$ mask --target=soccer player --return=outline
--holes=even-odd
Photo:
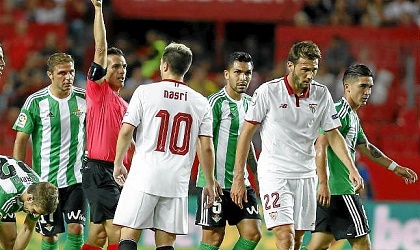
[[[171,42],[165,49],[162,56],[160,66],[161,78],[160,82],[139,86],[133,94],[118,137],[114,167],[114,177],[118,184],[124,185],[114,218],[114,223],[122,226],[119,250],[132,250],[137,249],[137,243],[143,229],[153,229],[155,233],[155,242],[158,250],[168,250],[173,249],[176,235],[188,233],[188,187],[192,165],[197,149],[200,156],[201,165],[207,184],[204,188],[204,194],[207,200],[206,208],[212,206],[215,198],[215,182],[213,174],[214,166],[214,149],[212,141],[212,119],[211,108],[205,97],[187,86],[183,79],[192,62],[192,52],[186,45]],[[123,163],[123,158],[130,144],[133,132],[136,128],[136,148],[127,180],[127,171]]]
[[[0,247],[4,250],[21,249],[25,249],[29,242],[38,219],[40,215],[52,213],[56,210],[58,202],[58,188],[49,182],[40,182],[39,176],[25,163],[6,156],[0,155]],[[16,220],[15,213],[20,211],[27,213],[24,223],[16,236]],[[14,234],[14,238],[9,238],[10,234]]]
[[[348,177],[349,173],[347,169],[328,144],[325,133],[321,133],[318,137],[316,144],[317,154],[317,164],[319,180],[317,213],[315,230],[312,232],[311,239],[306,249],[328,249],[333,240],[347,239],[354,249],[366,250],[371,248],[369,234],[370,230],[361,198],[356,192]],[[402,177],[407,183],[414,183],[418,178],[416,173],[411,169],[400,166],[382,152],[374,145],[369,142],[363,131],[357,112],[360,107],[366,105],[373,86],[373,74],[367,66],[359,64],[349,67],[345,72],[343,78],[344,95],[335,105],[342,125],[338,130],[344,137],[354,161],[356,150],[378,164],[392,171],[398,176]],[[328,158],[329,180],[327,176],[327,160]]]
[[[121,191],[121,187],[113,180],[113,172],[116,144],[122,119],[128,107],[127,102],[119,95],[119,91],[123,88],[127,70],[127,64],[123,52],[119,49],[114,47],[108,48],[106,38],[106,33],[101,0],[91,0],[95,10],[93,30],[95,43],[95,55],[87,76],[86,95],[88,109],[86,126],[87,132],[87,148],[88,154],[86,166],[83,170],[83,188],[90,205],[90,219],[88,239],[83,246],[82,250],[101,249],[108,240],[108,250],[117,249],[120,236],[120,227],[113,224],[113,220],[116,208]],[[127,156],[124,163],[128,162]]]
[[[260,132],[262,143],[262,149],[258,162],[258,175],[260,192],[267,229],[272,230],[276,238],[276,249],[300,249],[304,232],[314,229],[316,209],[316,172],[314,144],[320,128],[326,131],[327,137],[334,150],[349,170],[351,182],[355,185],[357,189],[362,187],[363,181],[348,153],[344,139],[337,129],[340,123],[332,98],[326,86],[320,84],[313,80],[317,72],[321,53],[317,45],[310,41],[302,41],[294,44],[289,51],[287,66],[289,72],[286,76],[264,83],[254,92],[252,102],[248,110],[238,139],[233,182],[231,190],[231,197],[236,204],[242,208],[247,192],[244,181],[244,168],[253,135],[261,124]]]
[[[47,59],[47,75],[51,81],[50,85],[32,94],[27,98],[13,127],[17,132],[13,152],[14,159],[25,160],[27,145],[30,135],[32,139],[32,166],[36,173],[40,176],[42,181],[50,182],[59,188],[60,203],[56,211],[49,215],[42,215],[36,226],[36,231],[42,234],[42,249],[58,249],[58,234],[65,232],[65,219],[67,224],[67,234],[66,249],[80,249],[83,243],[83,230],[86,218],[87,204],[81,185],[82,179],[81,172],[85,146],[85,125],[86,105],[84,89],[73,86],[75,75],[74,60],[70,55],[63,53],[55,53]]]
[[[199,249],[208,250],[218,249],[224,239],[226,222],[237,227],[240,237],[233,249],[251,250],[256,247],[261,237],[261,221],[258,209],[258,203],[255,192],[251,186],[246,172],[244,177],[247,190],[247,203],[245,203],[245,209],[241,209],[230,199],[230,189],[232,184],[236,150],[236,145],[240,130],[244,120],[245,114],[251,102],[251,97],[245,93],[252,78],[253,66],[252,56],[245,52],[234,52],[229,56],[224,74],[226,85],[224,88],[208,97],[213,113],[213,140],[215,151],[215,173],[216,179],[223,190],[223,194],[220,201],[215,201],[213,207],[209,208],[204,208],[206,203],[205,197],[198,198],[198,204],[195,224],[202,226],[202,240]],[[256,157],[252,146],[248,156],[248,163],[255,174],[257,166]],[[197,186],[202,189],[206,183],[201,168],[197,180]]]

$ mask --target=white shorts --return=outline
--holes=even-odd
[[[149,194],[129,188],[124,187],[119,200],[113,221],[114,224],[135,229],[158,229],[166,232],[180,235],[184,235],[188,233],[188,201],[187,197],[162,197]]]
[[[275,176],[259,177],[260,192],[263,208],[265,222],[268,229],[270,230],[274,227],[289,224],[294,224],[294,230],[300,230],[311,231],[315,229],[316,211],[316,177],[300,179],[288,179],[276,178]]]

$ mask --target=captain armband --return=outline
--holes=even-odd
[[[107,71],[106,67],[105,69],[100,65],[94,62],[93,61],[88,72],[88,79],[92,81],[96,81],[99,80],[105,76],[107,72]]]

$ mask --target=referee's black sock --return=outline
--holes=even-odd
[[[174,247],[172,246],[163,246],[156,248],[156,250],[174,250]]]
[[[118,250],[137,250],[137,243],[131,239],[124,239],[126,240],[121,240],[119,243]]]

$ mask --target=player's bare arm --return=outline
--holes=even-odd
[[[325,135],[319,134],[317,140],[315,144],[316,156],[315,161],[316,159],[316,168],[318,179],[317,200],[320,205],[329,207],[330,203],[331,193],[328,185],[327,168],[327,151],[328,141]]]
[[[123,160],[132,142],[133,134],[135,127],[132,125],[127,123],[123,123],[123,124],[118,135],[117,143],[116,148],[116,155],[114,161],[114,167],[113,176],[115,181],[121,186],[123,186],[127,177],[128,172],[126,168],[123,164]]]
[[[15,241],[13,249],[15,250],[26,249],[27,245],[28,245],[34,230],[36,223],[38,219],[33,220],[29,214],[28,214],[25,219],[24,223],[20,229],[17,235],[16,241]]]
[[[233,181],[231,189],[231,197],[232,201],[242,209],[243,209],[242,201],[247,202],[247,193],[245,185],[244,177],[245,173],[245,162],[248,156],[250,148],[252,138],[254,134],[258,127],[258,126],[246,121],[244,121],[238,141],[237,145],[235,162],[234,173]]]
[[[102,6],[102,0],[91,0],[92,3],[95,9],[94,28],[95,53],[94,58],[94,62],[104,69],[108,68],[107,67],[107,49],[106,32],[103,15]],[[99,84],[100,84],[104,81],[104,77],[94,81]]]
[[[30,135],[24,132],[22,132],[18,131],[15,139],[13,151],[13,157],[19,160],[24,161],[25,161],[26,157],[26,149],[28,140],[30,136]]]
[[[345,140],[337,128],[326,132],[326,136],[329,144],[335,153],[347,168],[349,171],[349,176],[350,180],[353,184],[356,192],[364,188],[363,180],[358,171],[348,151]]]
[[[412,169],[398,165],[391,159],[387,156],[374,145],[370,143],[364,138],[357,141],[357,145],[356,147],[360,153],[376,163],[394,172],[398,176],[404,179],[407,184],[415,183],[418,179],[417,175]]]
[[[250,147],[247,158],[247,163],[253,173],[256,186],[255,187],[255,191],[258,198],[259,196],[259,186],[257,170],[257,159],[254,145],[251,140]]]
[[[216,193],[216,182],[214,176],[214,167],[215,161],[214,163],[215,156],[213,142],[211,137],[205,136],[199,136],[199,139],[197,143],[197,150],[200,163],[202,169],[206,180],[206,185],[203,189],[203,194],[206,196],[207,200],[205,207],[208,208],[212,207],[214,202],[222,191],[219,185]]]

